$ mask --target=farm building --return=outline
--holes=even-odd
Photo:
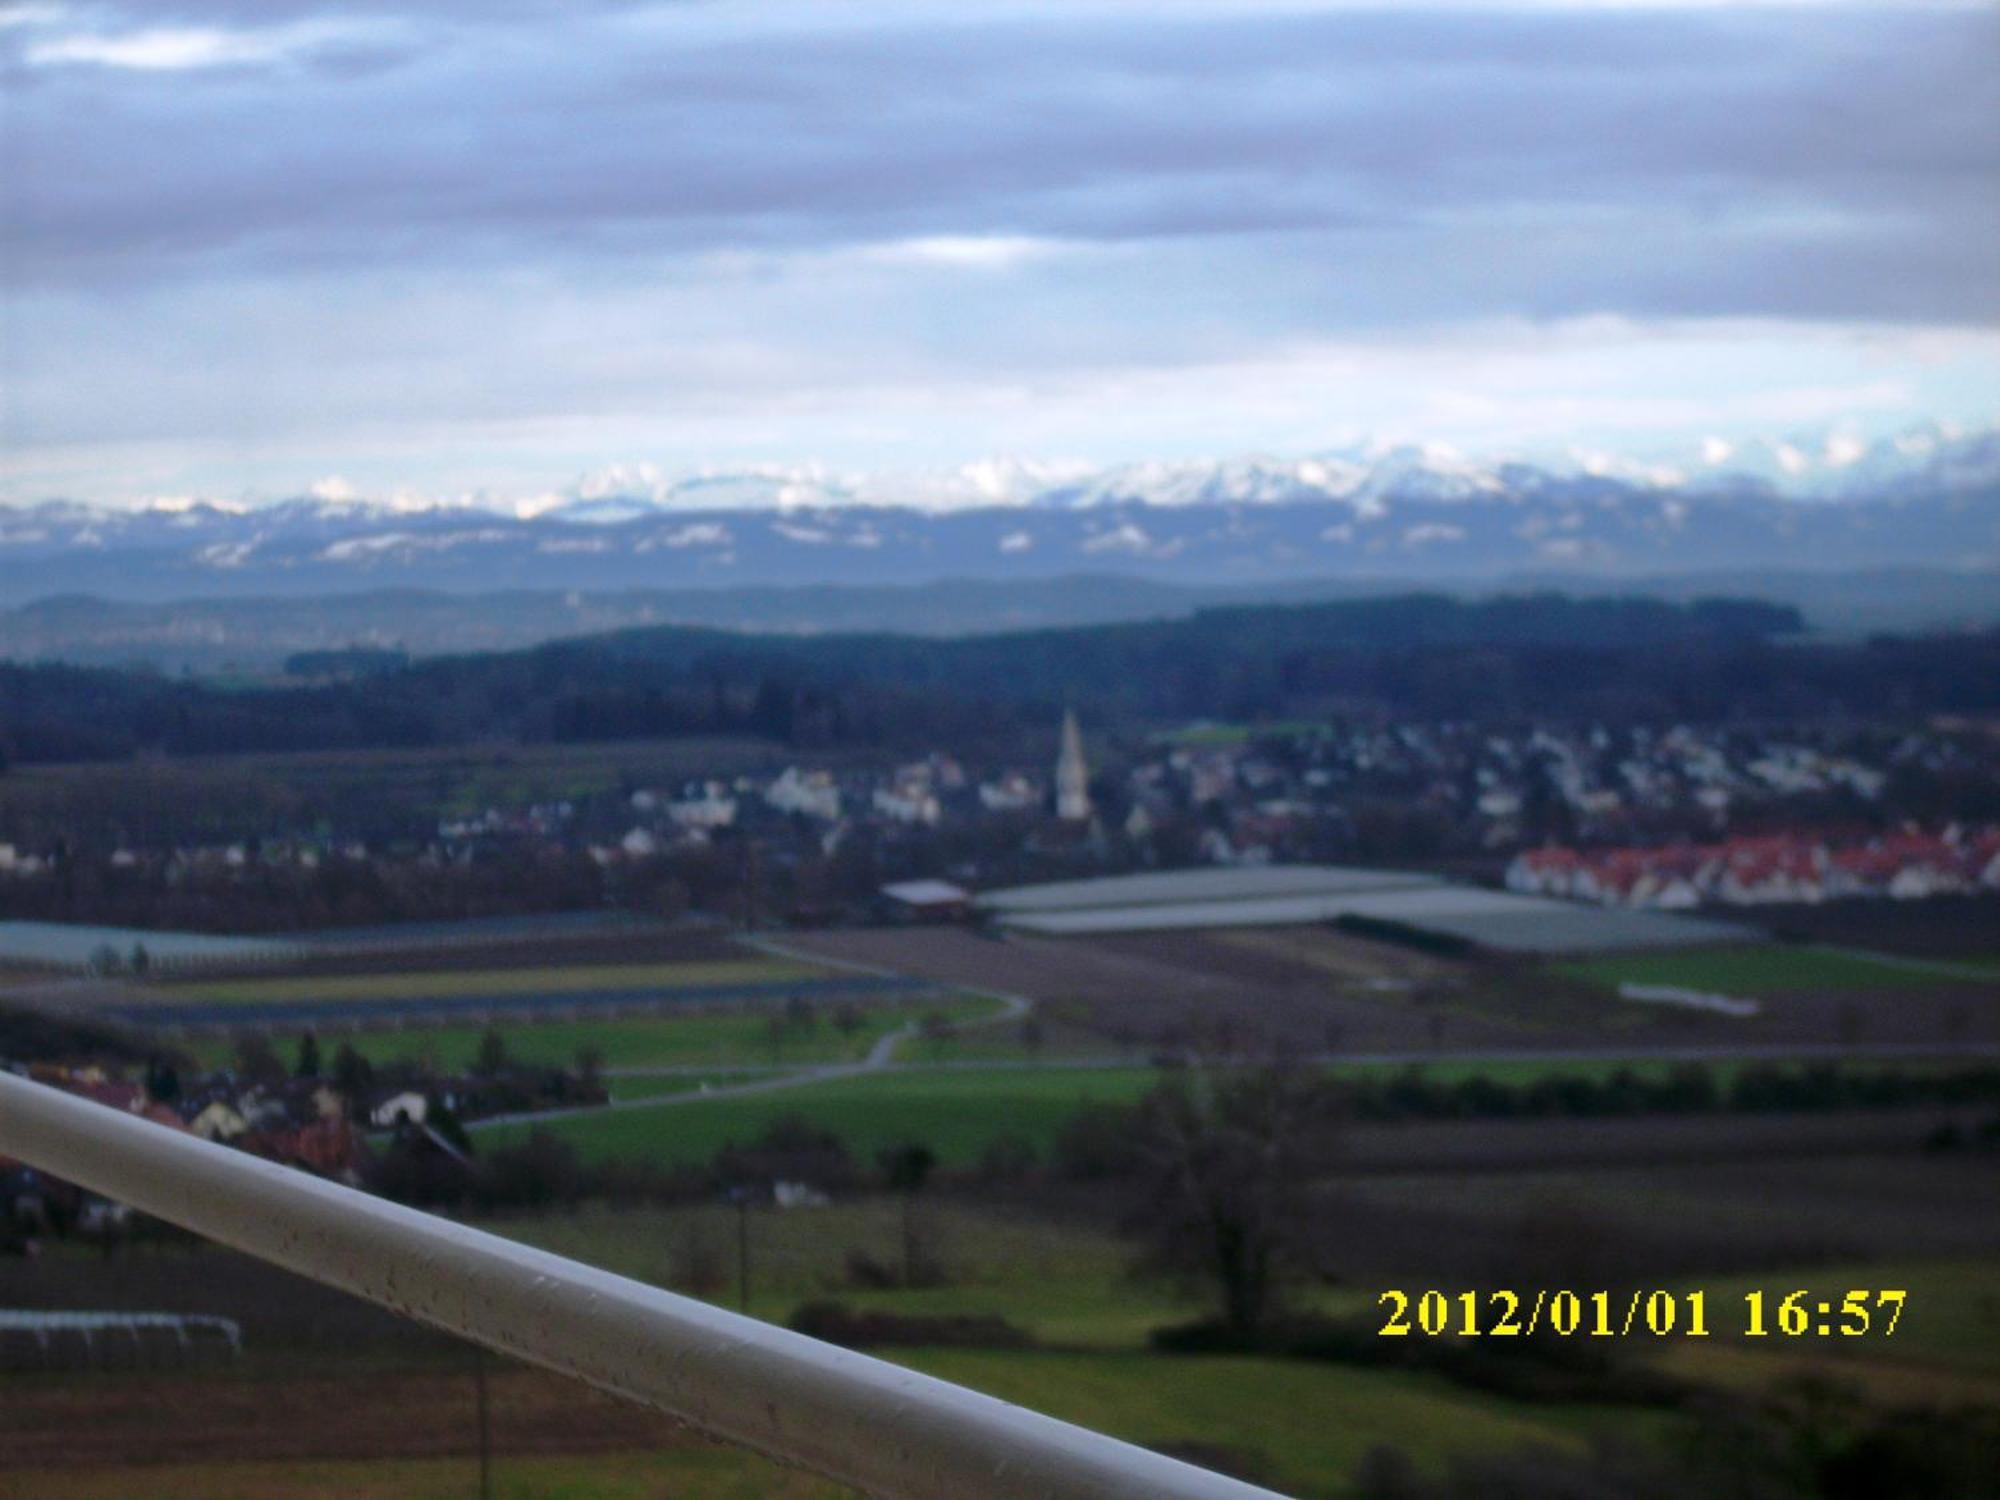
[[[965,889],[953,883],[936,879],[919,879],[883,885],[881,892],[893,917],[905,921],[943,921],[958,920],[966,915],[971,898]]]
[[[1646,911],[1615,909],[1466,886],[1419,874],[1324,866],[1265,866],[1211,869],[1058,883],[985,893],[975,904],[1001,926],[1048,936],[1232,927],[1266,927],[1334,922],[1346,918],[1503,951],[1561,953],[1747,941],[1760,935],[1740,925]]]

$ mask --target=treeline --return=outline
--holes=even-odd
[[[1723,1079],[1707,1064],[1687,1063],[1655,1076],[1621,1069],[1601,1077],[1560,1072],[1513,1085],[1479,1074],[1451,1082],[1431,1079],[1420,1068],[1355,1079],[1300,1079],[1316,1100],[1321,1123],[1532,1118],[1603,1118],[1657,1115],[1804,1113],[1856,1109],[2000,1105],[2000,1066],[1984,1065],[1931,1071],[1753,1063]],[[707,1163],[664,1165],[649,1159],[615,1157],[586,1162],[567,1141],[547,1130],[480,1154],[475,1168],[390,1149],[373,1184],[377,1191],[417,1203],[464,1202],[485,1209],[537,1209],[595,1199],[621,1203],[710,1201],[730,1190],[794,1180],[837,1193],[896,1187],[895,1172],[911,1158],[888,1152],[873,1163],[856,1157],[841,1134],[795,1115],[778,1119],[752,1141],[724,1146]],[[1039,1176],[1068,1183],[1101,1183],[1143,1176],[1149,1162],[1147,1120],[1156,1100],[1134,1105],[1082,1104],[1042,1154],[1024,1137],[1000,1135],[959,1176],[985,1184]],[[1934,1149],[2000,1146],[2000,1116],[1966,1134],[1940,1134],[1922,1143]],[[900,1150],[921,1152],[928,1168],[937,1159],[929,1143],[914,1140]],[[1162,1091],[1169,1092],[1184,1070],[1162,1072]]]
[[[551,644],[520,652],[431,659],[311,686],[242,688],[62,666],[0,666],[0,752],[17,761],[91,760],[141,755],[440,746],[478,742],[567,742],[719,734],[755,736],[805,748],[950,743],[1046,724],[1065,702],[1086,703],[1100,719],[1252,721],[1364,708],[1422,719],[1569,717],[1608,722],[1978,712],[2000,708],[2000,632],[1849,644],[1780,642],[1801,623],[1792,609],[1744,601],[1575,600],[1551,595],[1472,602],[1421,595],[1284,607],[1215,609],[1177,620],[948,640],[876,635],[781,637],[664,627]]]
[[[1803,1113],[1930,1106],[2000,1106],[2000,1066],[1982,1065],[1924,1071],[1889,1068],[1867,1070],[1828,1063],[1789,1067],[1774,1063],[1745,1064],[1724,1077],[1706,1063],[1689,1062],[1655,1075],[1622,1067],[1600,1077],[1563,1071],[1514,1084],[1479,1073],[1454,1080],[1433,1078],[1420,1067],[1326,1082],[1330,1105],[1344,1119],[1369,1123],[1436,1121]],[[1047,1166],[1057,1177],[1075,1181],[1109,1180],[1128,1176],[1139,1167],[1135,1110],[1111,1104],[1081,1107],[1056,1137]],[[1945,1133],[1926,1143],[1941,1150],[1967,1145],[2000,1145],[2000,1117],[1976,1129],[1977,1141]]]

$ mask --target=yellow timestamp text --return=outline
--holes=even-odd
[[[1705,1290],[1636,1289],[1629,1291],[1553,1289],[1534,1290],[1384,1290],[1376,1300],[1385,1317],[1377,1332],[1384,1337],[1527,1337],[1546,1333],[1559,1337],[1710,1337],[1712,1300]],[[1743,1338],[1837,1338],[1894,1335],[1909,1293],[1905,1289],[1777,1290],[1755,1290],[1716,1303],[1718,1319]]]

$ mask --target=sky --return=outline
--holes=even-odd
[[[602,472],[815,464],[840,472],[932,470],[1008,455],[1080,464],[1325,451],[1373,438],[1531,455],[1577,448],[1677,457],[1714,438],[1833,433],[1871,439],[1935,419],[1979,428],[2000,416],[2000,6],[1457,4],[1380,9],[1294,0],[686,0],[672,4],[475,0],[54,0],[0,6],[0,501],[135,504],[166,495],[257,501],[308,492],[499,499],[589,487]]]

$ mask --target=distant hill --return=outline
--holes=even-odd
[[[945,637],[1179,618],[1219,605],[1314,603],[1434,591],[1473,601],[1505,593],[1550,592],[1579,597],[1647,596],[1672,601],[1751,596],[1795,608],[1815,635],[1837,637],[1989,628],[2000,623],[2000,572],[1955,572],[1932,569],[1874,569],[1858,572],[1734,571],[1620,580],[1558,573],[1425,585],[1406,578],[1324,579],[1204,586],[1101,572],[1009,581],[965,577],[910,584],[473,592],[398,588],[294,597],[212,598],[141,604],[70,594],[0,610],[0,660],[42,661],[239,677],[318,676],[347,652],[400,652],[415,656],[515,650],[557,640],[662,624],[767,634],[885,633]],[[291,658],[329,658],[309,671]]]
[[[1101,722],[1288,717],[1350,709],[1436,719],[1568,716],[1607,720],[1990,712],[2000,707],[2000,632],[1850,643],[1799,643],[1797,611],[1752,601],[1577,600],[1547,595],[1465,602],[1427,594],[1289,606],[1211,608],[1180,619],[949,639],[880,634],[769,636],[677,627],[634,630],[511,652],[440,657],[314,686],[226,687],[150,674],[63,667],[0,667],[0,743],[18,761],[499,741],[556,742],[704,734],[754,735],[799,747],[957,745],[1047,722],[1066,702],[1082,705]]]

